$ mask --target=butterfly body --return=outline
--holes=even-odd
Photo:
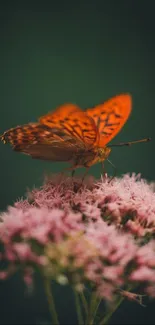
[[[95,164],[101,162],[102,162],[107,159],[110,153],[111,149],[109,147],[106,147],[102,148],[98,148],[94,150],[90,150],[85,152],[82,154],[77,156],[73,162],[73,166],[84,167],[90,167]]]
[[[83,111],[76,105],[72,104],[65,104],[59,107],[53,112],[51,112],[41,117],[37,123],[30,123],[10,129],[2,134],[0,138],[3,143],[10,143],[15,151],[21,152],[31,156],[32,158],[53,161],[67,161],[71,162],[74,168],[83,167],[89,167],[97,163],[105,160],[109,155],[111,150],[106,144],[118,133],[128,118],[131,111],[131,97],[127,94],[122,94],[112,98],[104,103]]]

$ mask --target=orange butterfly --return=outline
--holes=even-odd
[[[65,104],[59,107],[53,112],[51,112],[39,119],[38,123],[30,123],[10,129],[1,136],[2,143],[10,143],[15,151],[22,152],[29,155],[33,158],[54,161],[68,161],[72,162],[72,169],[74,170],[79,167],[89,167],[98,162],[103,162],[109,156],[111,149],[107,144],[120,130],[127,120],[130,114],[132,105],[131,100],[131,96],[128,94],[122,94],[112,98],[107,101],[92,108],[87,109],[83,111],[77,106],[73,104]],[[140,140],[140,142],[149,140],[148,139]],[[131,143],[123,143],[125,144],[132,144]]]

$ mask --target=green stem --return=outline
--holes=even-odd
[[[97,304],[93,314],[92,323],[93,325],[93,321],[94,321],[99,307],[102,300],[103,299],[99,299],[97,302]]]
[[[116,303],[113,309],[105,315],[99,323],[99,325],[106,325],[115,311],[116,311],[122,302],[124,301],[125,297],[121,296],[120,297]],[[130,291],[132,288],[132,286],[130,285],[125,289],[128,291]]]
[[[55,306],[54,300],[51,289],[51,284],[50,280],[46,277],[44,277],[44,285],[47,298],[48,302],[49,309],[51,316],[52,320],[52,324],[56,325],[60,325],[59,324],[58,318]]]
[[[81,308],[80,303],[79,296],[76,290],[74,289],[73,288],[75,299],[75,303],[77,315],[78,320],[78,324],[80,325],[84,324],[83,319]]]
[[[87,317],[88,313],[88,306],[86,298],[83,292],[81,292],[80,295],[81,299],[84,309],[86,317]]]
[[[120,297],[119,299],[112,310],[105,315],[103,319],[99,322],[99,325],[106,325],[110,319],[113,314],[117,309],[123,301],[124,299],[124,297]]]
[[[90,304],[87,317],[86,321],[86,325],[92,325],[93,323],[94,317],[94,313],[96,314],[97,309],[99,305],[98,303],[98,299],[95,294],[92,293],[91,300],[90,299]]]

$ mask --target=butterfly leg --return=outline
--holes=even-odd
[[[73,176],[75,171],[75,167],[71,166],[70,167],[64,168],[60,174],[61,174],[62,180],[65,174],[65,172],[70,171],[72,171],[72,175],[73,173],[72,178]]]
[[[107,175],[103,161],[101,161],[102,168],[103,172],[103,178],[106,178],[107,176]]]
[[[88,173],[90,167],[86,167],[86,170],[82,178],[82,183],[80,184],[83,184],[85,178]]]
[[[72,179],[74,177],[75,173],[75,169],[73,169],[71,175]]]
[[[69,166],[71,167],[64,168],[61,173],[63,174],[68,171],[72,171],[72,174],[75,170],[75,166]]]
[[[109,183],[115,178],[117,169],[116,170],[116,166],[108,159],[107,160],[111,165],[114,169],[114,175],[110,178]]]

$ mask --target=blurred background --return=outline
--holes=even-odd
[[[139,173],[149,181],[155,179],[155,156],[154,149],[155,129],[154,125],[155,113],[154,105],[155,83],[155,38],[154,1],[110,0],[46,1],[1,1],[0,8],[0,106],[1,113],[0,124],[0,133],[14,126],[35,121],[40,117],[64,102],[73,102],[84,108],[92,106],[120,93],[127,92],[133,96],[133,110],[130,118],[122,130],[112,142],[113,143],[135,140],[145,137],[152,137],[152,142],[134,145],[130,147],[113,148],[110,159],[117,168],[117,175],[132,172]],[[32,158],[12,151],[9,145],[4,146],[1,142],[0,147],[1,166],[0,173],[1,182],[0,195],[0,211],[4,210],[16,200],[25,194],[27,188],[41,185],[45,173],[55,173],[61,171],[64,166],[62,163],[53,163],[30,159]],[[25,323],[23,315],[27,315],[27,322],[31,324],[48,318],[46,303],[39,296],[36,292],[31,296],[25,296],[22,280],[14,278],[7,283],[2,283],[0,287],[0,298],[1,312],[0,323]],[[132,304],[121,312],[121,319],[122,323],[154,324],[155,319],[153,315],[153,302],[146,309]],[[97,165],[91,168],[90,173],[99,178],[101,173],[101,168]],[[69,320],[65,315],[65,306],[63,320],[66,324]],[[111,167],[105,164],[109,173],[113,174]],[[119,314],[118,323],[120,323],[120,316]],[[82,169],[77,173],[83,173]],[[113,323],[117,323],[116,317]]]

